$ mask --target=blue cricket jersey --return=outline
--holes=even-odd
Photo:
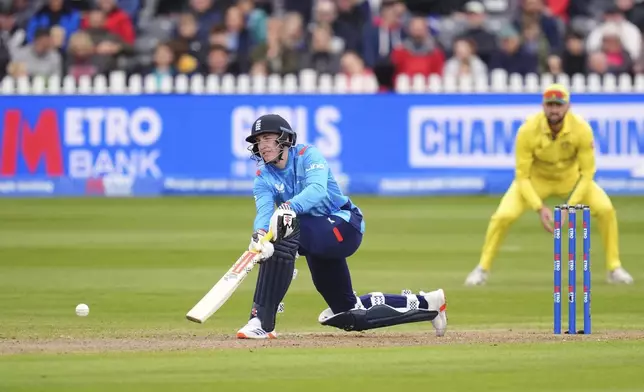
[[[257,212],[254,224],[254,230],[268,230],[271,217],[276,207],[288,201],[293,209],[298,215],[305,214],[316,216],[328,216],[333,215],[355,225],[363,233],[365,229],[364,219],[358,223],[352,218],[350,209],[360,211],[341,190],[329,168],[326,160],[314,146],[300,144],[288,149],[288,158],[286,167],[281,169],[269,164],[257,171],[253,190]]]

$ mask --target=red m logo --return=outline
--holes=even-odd
[[[0,154],[0,176],[13,176],[18,174],[19,157],[22,156],[30,174],[36,173],[40,162],[44,159],[44,174],[51,176],[63,176],[64,172],[61,141],[56,112],[52,109],[43,110],[36,122],[35,126],[32,131],[28,122],[22,118],[22,111],[15,109],[5,110],[4,123],[4,129]]]

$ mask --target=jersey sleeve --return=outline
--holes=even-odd
[[[261,176],[257,176],[254,181],[253,193],[256,207],[256,216],[254,222],[254,231],[263,230],[268,231],[270,220],[274,210],[274,202],[272,190]]]
[[[580,136],[577,157],[580,173],[580,178],[568,201],[568,205],[575,205],[580,203],[591,185],[596,172],[596,165],[594,149],[594,139],[592,129],[588,123],[584,121],[582,126],[583,130]]]
[[[309,146],[305,151],[303,157],[304,161],[305,177],[307,186],[298,194],[288,201],[296,213],[306,213],[319,204],[327,195],[327,189],[329,169],[327,161],[315,147]]]
[[[533,152],[531,146],[530,139],[531,135],[529,131],[531,126],[529,119],[518,131],[515,146],[515,177],[516,183],[521,194],[528,204],[530,208],[536,211],[542,207],[542,202],[532,184],[530,177],[530,172],[533,162]]]

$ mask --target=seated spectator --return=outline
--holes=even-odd
[[[341,37],[336,37],[333,30],[333,26],[337,16],[336,4],[331,0],[318,0],[314,9],[313,20],[308,26],[309,40],[311,39],[310,37],[317,28],[321,27],[330,29],[331,35],[331,51],[335,53],[341,53],[344,49],[344,41]]]
[[[454,55],[446,63],[443,72],[443,76],[457,78],[461,76],[470,76],[474,78],[484,77],[487,76],[487,66],[476,54],[476,48],[474,42],[467,39],[462,38],[455,41],[453,51]]]
[[[24,41],[25,33],[16,24],[16,19],[10,7],[2,7],[0,10],[0,80],[4,77],[9,63],[13,55],[22,45]]]
[[[300,14],[296,13],[287,13],[282,18],[282,29],[281,33],[282,41],[292,48],[297,51],[303,51],[307,50],[307,38],[304,26],[304,20]]]
[[[558,60],[551,60],[550,65],[549,62],[550,54],[551,50],[550,45],[546,37],[542,33],[540,25],[535,21],[525,23],[522,27],[522,38],[523,46],[527,52],[536,56],[537,57],[538,65],[537,71],[540,73],[551,73],[556,74],[560,72],[559,65],[558,56],[555,56]],[[553,64],[557,64],[552,67]]]
[[[196,17],[198,28],[197,36],[202,40],[207,40],[210,29],[215,25],[222,22],[222,15],[217,11],[213,0],[189,0],[189,11]]]
[[[225,16],[226,38],[227,39],[226,46],[227,49],[232,58],[230,60],[238,64],[241,72],[248,72],[250,65],[249,54],[251,47],[250,36],[244,24],[244,19],[242,11],[237,6],[233,6],[227,9]]]
[[[499,32],[500,48],[491,58],[489,68],[490,70],[499,69],[505,70],[508,74],[517,73],[523,76],[529,73],[537,73],[538,61],[536,55],[529,53],[522,45],[518,32],[511,26],[507,25]]]
[[[624,73],[631,73],[633,68],[633,60],[623,46],[620,38],[620,34],[618,30],[609,31],[605,30],[603,37],[601,50],[604,54],[606,58],[607,72],[617,75]]]
[[[324,26],[331,27],[335,21],[337,17],[337,11],[335,2],[331,0],[317,0],[313,9],[313,19],[309,25],[308,28],[309,31],[313,31],[316,27],[320,26]]]
[[[211,47],[209,52],[207,64],[206,68],[204,70],[204,75],[213,75],[222,76],[226,74],[239,75],[239,65],[236,63],[231,61],[229,54],[229,50],[224,46],[216,45]]]
[[[360,5],[360,0],[336,0],[337,8],[337,15],[332,25],[334,33],[337,37],[343,41],[343,49],[358,52],[362,51],[362,32],[367,19],[365,13]]]
[[[168,44],[164,43],[156,47],[153,57],[153,60],[151,65],[142,70],[144,75],[153,75],[159,84],[163,77],[174,77],[177,73],[174,65],[175,63],[174,53]]]
[[[228,45],[228,38],[227,31],[225,25],[221,24],[215,24],[211,29],[209,33],[208,40],[208,48],[214,45],[221,45],[227,47]],[[207,56],[208,50],[206,50],[206,58]]]
[[[179,18],[175,38],[168,43],[173,50],[176,61],[177,71],[181,73],[190,74],[194,72],[204,63],[207,56],[207,48],[210,46],[198,39],[197,34],[198,29],[196,20],[191,13],[182,13]]]
[[[69,2],[65,2],[65,0],[48,0],[30,20],[27,27],[27,42],[30,43],[34,41],[36,31],[41,28],[50,28],[50,33],[55,34],[54,41],[55,46],[61,48],[65,48],[70,36],[77,31],[80,27],[81,18],[80,13],[72,8]],[[58,26],[58,29],[51,30],[53,26]]]
[[[345,75],[350,76],[362,75],[365,76],[373,75],[373,71],[365,67],[365,64],[361,57],[355,52],[347,51],[342,56],[340,60],[340,72]]]
[[[408,31],[409,37],[404,40],[401,46],[397,47],[391,54],[391,60],[394,67],[394,79],[400,74],[404,74],[412,76],[418,74],[427,76],[431,74],[442,74],[445,58],[443,51],[437,45],[434,39],[430,34],[426,19],[422,17],[414,17],[409,21]]]
[[[595,52],[601,50],[603,37],[606,30],[611,31],[618,31],[620,35],[620,39],[632,59],[639,59],[642,46],[642,35],[638,28],[630,22],[626,20],[621,10],[614,5],[605,10],[603,17],[604,22],[592,31],[587,38],[586,43],[586,48],[587,52]]]
[[[287,14],[282,20],[275,18],[269,18],[267,34],[267,39],[265,44],[261,44],[254,48],[251,54],[251,59],[253,63],[260,61],[267,62],[270,73],[278,73],[283,75],[298,72],[300,69],[300,64],[304,46],[303,38],[304,34],[301,15],[297,14]]]
[[[60,53],[64,53],[64,48],[65,50],[67,44],[66,42],[69,38],[64,28],[59,25],[55,25],[50,28],[50,32],[51,42],[54,48],[60,52]]]
[[[25,46],[17,50],[12,60],[12,63],[22,64],[13,66],[19,69],[23,67],[28,76],[41,76],[48,77],[56,75],[62,76],[62,59],[60,53],[54,48],[50,34],[49,29],[45,28],[41,28],[36,31],[32,43]]]
[[[72,76],[76,79],[82,76],[96,76],[99,72],[99,62],[95,52],[95,47],[88,32],[82,30],[75,33],[70,37],[69,44],[67,48],[67,54],[65,64],[66,74]]]
[[[226,12],[224,23],[226,28],[228,44],[227,49],[231,51],[247,52],[250,48],[249,36],[244,23],[244,16],[241,10],[238,7],[234,6],[229,8]]]
[[[237,6],[242,12],[244,20],[244,24],[249,33],[250,42],[252,46],[265,42],[268,16],[265,10],[255,7],[255,0],[238,0]]]
[[[591,52],[588,57],[588,63],[587,67],[588,69],[588,73],[603,75],[608,74],[609,70],[606,54],[600,51],[595,52]]]
[[[545,37],[548,44],[548,67],[543,67],[545,68],[553,67],[559,66],[561,53],[563,52],[563,41],[557,20],[547,14],[547,10],[544,5],[543,0],[524,0],[522,4],[521,12],[514,22],[514,26],[519,31],[523,31],[526,27],[535,31],[534,25],[538,26],[539,33]]]
[[[458,38],[472,39],[477,49],[477,54],[484,63],[488,64],[491,56],[497,49],[497,39],[495,35],[487,29],[486,24],[487,16],[485,8],[479,1],[469,1],[465,6],[465,21],[466,25],[463,28],[464,31],[459,34]]]
[[[120,37],[126,44],[133,44],[136,37],[135,30],[129,15],[118,7],[116,0],[97,0],[98,8],[105,14],[105,20],[104,27],[111,33]],[[88,13],[82,21],[81,26],[84,30],[89,26]]]
[[[562,62],[563,72],[571,77],[575,74],[585,74],[586,72],[587,56],[584,47],[583,36],[575,32],[571,32],[566,39],[565,49],[562,58]]]
[[[362,40],[362,56],[367,66],[373,68],[377,65],[383,63],[389,63],[389,58],[393,49],[401,44],[405,36],[403,29],[403,17],[405,10],[404,4],[397,0],[383,0],[381,4],[380,16],[371,22],[367,22],[363,31]]]
[[[340,56],[333,52],[331,45],[332,33],[330,27],[325,25],[320,25],[313,31],[309,53],[304,55],[302,61],[302,68],[312,69],[316,70],[319,74],[335,74],[339,72],[340,68]]]
[[[96,9],[89,12],[86,31],[90,37],[95,47],[95,53],[96,63],[98,67],[98,72],[102,74],[110,72],[117,68],[118,60],[119,56],[127,56],[133,54],[133,47],[123,40],[121,36],[113,33],[107,28],[106,21],[106,15],[101,9]]]

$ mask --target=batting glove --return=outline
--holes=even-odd
[[[277,243],[299,233],[299,222],[297,218],[297,214],[291,208],[287,209],[285,203],[274,211],[269,224],[270,230],[273,234],[273,240]],[[285,208],[282,208],[283,205]]]
[[[274,247],[271,241],[262,241],[266,234],[266,231],[262,230],[259,230],[252,234],[250,245],[249,243],[249,251],[253,252],[258,253],[258,264],[268,259],[273,255],[274,251]]]

